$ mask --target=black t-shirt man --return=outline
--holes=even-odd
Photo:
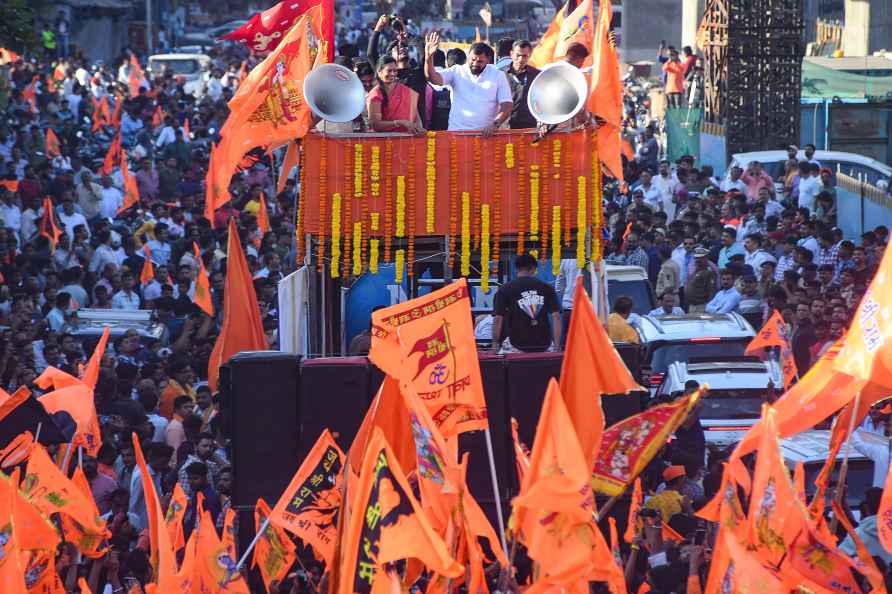
[[[527,352],[543,352],[553,344],[559,347],[561,328],[559,313],[560,308],[556,293],[552,286],[534,278],[537,268],[536,260],[531,256],[525,254],[517,257],[516,264],[517,278],[501,286],[494,297],[493,349],[498,349],[505,338],[510,339],[511,345],[516,349]]]

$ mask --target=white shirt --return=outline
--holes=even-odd
[[[675,217],[676,205],[671,201],[678,182],[674,175],[670,175],[666,177],[658,175],[652,179],[652,185],[656,186],[662,197],[663,209],[667,214],[667,218],[669,222],[673,221]]]
[[[816,262],[821,251],[820,246],[816,238],[810,235],[810,236],[800,239],[797,243],[798,246],[804,247],[813,253],[814,257],[814,261]]]
[[[69,239],[74,239],[74,228],[79,225],[84,225],[88,238],[90,235],[90,231],[85,218],[82,214],[76,212],[70,215],[66,215],[63,211],[61,214],[58,214],[58,219],[62,224]]]
[[[155,143],[156,148],[161,148],[176,141],[175,133],[173,127],[169,126],[164,126],[161,131]]]
[[[88,266],[88,271],[95,273],[101,272],[109,264],[113,264],[118,267],[118,260],[114,250],[109,246],[105,244],[101,244],[95,249]]]
[[[138,310],[140,307],[140,302],[139,295],[135,292],[132,291],[128,293],[123,290],[120,290],[113,295],[111,302],[113,309],[128,310]]]
[[[123,204],[123,195],[121,191],[112,186],[101,190],[100,216],[103,218],[115,218],[118,210]]]
[[[815,207],[817,195],[823,190],[823,186],[819,177],[811,176],[800,180],[799,187],[799,197],[798,206],[808,208],[810,213],[813,213]]]
[[[573,259],[562,259],[560,263],[560,268],[559,273],[554,282],[556,292],[561,301],[561,306],[562,310],[571,310],[573,306],[573,299],[575,292],[577,279],[580,274],[580,270],[577,265],[577,261],[574,257]]]
[[[757,249],[752,252],[745,252],[745,263],[753,268],[754,272],[757,273],[761,270],[761,265],[766,261],[776,261],[772,256],[762,249]]]
[[[720,191],[725,192],[725,193],[731,190],[737,190],[741,192],[741,193],[745,193],[746,189],[746,185],[739,179],[735,181],[730,179],[730,175],[720,183],[719,187]]]
[[[17,234],[21,228],[21,209],[14,203],[8,204],[0,203],[0,219],[2,219],[4,227],[13,229]]]
[[[888,470],[890,461],[890,445],[889,440],[882,435],[874,434],[859,427],[852,435],[852,444],[857,451],[870,459],[874,462],[874,470],[873,487],[883,488]]]
[[[508,81],[504,73],[493,66],[488,64],[478,76],[472,75],[468,64],[455,65],[440,71],[444,85],[452,88],[452,104],[449,116],[449,131],[472,130],[480,130],[492,124],[498,112],[499,103],[512,103],[512,95]]]
[[[649,315],[654,316],[677,315],[684,315],[684,310],[677,306],[673,306],[671,313],[666,313],[663,307],[661,306],[649,312]]]
[[[736,309],[741,300],[741,295],[736,288],[732,287],[718,291],[706,306],[707,313],[730,313]]]
[[[171,247],[169,243],[163,243],[157,240],[151,240],[147,242],[152,255],[152,261],[157,265],[167,265],[170,259]]]

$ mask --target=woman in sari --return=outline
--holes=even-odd
[[[417,108],[418,94],[407,86],[397,80],[397,68],[396,61],[390,56],[382,56],[379,60],[376,68],[377,84],[367,95],[367,107],[370,130],[378,132],[407,132],[417,134],[424,134]]]

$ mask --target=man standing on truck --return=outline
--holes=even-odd
[[[561,334],[560,308],[556,293],[552,287],[535,277],[537,270],[537,260],[528,254],[521,254],[515,259],[516,278],[499,287],[494,299],[492,337],[492,350],[499,352],[543,352],[550,349],[560,350]]]

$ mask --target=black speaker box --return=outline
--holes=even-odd
[[[535,432],[548,383],[551,377],[559,379],[562,357],[560,353],[519,353],[505,356],[507,401],[509,414],[519,422],[518,430],[520,439],[527,447],[532,448]]]

